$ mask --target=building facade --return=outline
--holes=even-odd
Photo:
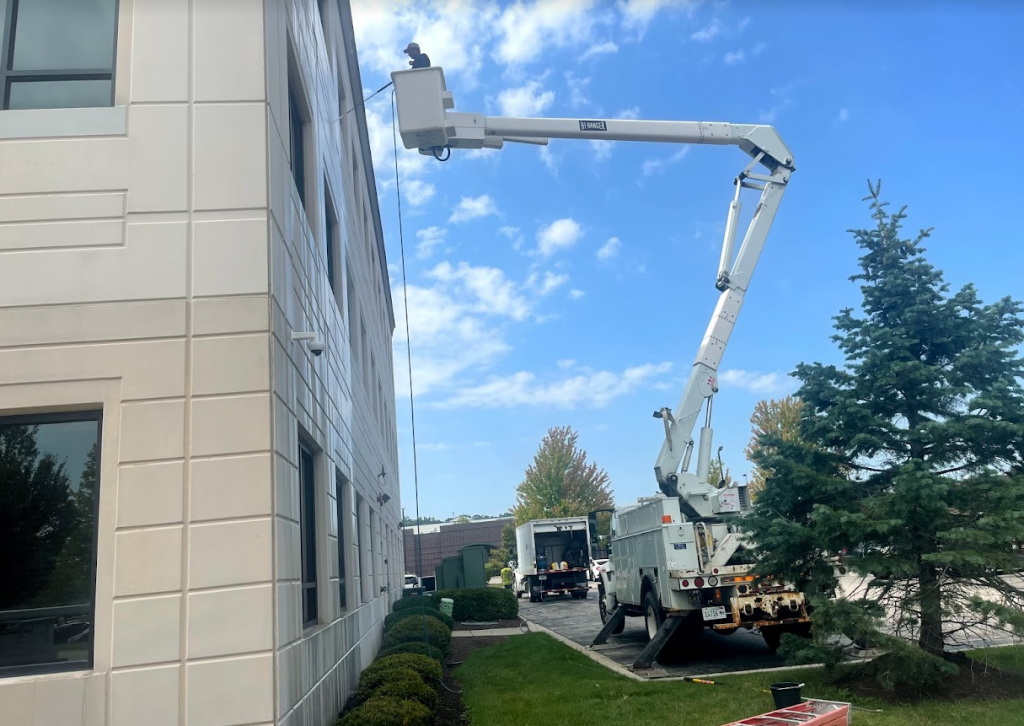
[[[402,528],[405,563],[407,572],[427,577],[434,576],[436,567],[447,557],[458,555],[463,546],[478,544],[487,544],[497,548],[501,546],[502,531],[506,526],[514,525],[514,517],[498,517],[460,523],[452,522],[407,526]]]
[[[382,619],[401,592],[403,565],[391,344],[394,318],[348,0],[0,0],[0,430],[0,721],[6,726],[225,726],[247,724],[330,725],[380,645]]]

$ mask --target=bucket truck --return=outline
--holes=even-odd
[[[634,664],[634,669],[649,668],[667,642],[685,643],[706,627],[723,634],[756,627],[773,650],[784,631],[808,635],[810,624],[803,594],[783,582],[751,575],[754,564],[739,522],[752,505],[745,485],[728,486],[708,481],[712,448],[712,399],[719,392],[718,371],[767,235],[795,167],[792,153],[772,126],[721,122],[608,119],[505,118],[454,112],[454,99],[446,86],[442,67],[392,72],[399,129],[404,146],[446,161],[454,149],[502,148],[505,142],[545,144],[552,138],[738,146],[751,160],[735,178],[715,285],[719,297],[677,408],[664,407],[654,413],[664,428],[664,439],[653,469],[660,492],[612,511],[611,561],[602,568],[598,602],[603,626],[593,645],[604,643],[610,635],[623,632],[625,616],[644,617],[649,643]],[[743,189],[761,193],[739,249],[735,249]],[[691,433],[703,412],[704,420],[696,446]],[[695,447],[697,453],[695,471],[688,471]],[[589,531],[596,535],[595,513]]]

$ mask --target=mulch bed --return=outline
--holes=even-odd
[[[1020,698],[1024,692],[1024,676],[1005,672],[966,657],[963,653],[950,654],[950,659],[959,666],[960,672],[957,676],[945,679],[941,687],[933,692],[918,694],[901,693],[888,691],[873,677],[854,677],[842,680],[841,685],[856,696],[876,698],[891,704],[908,704],[926,700],[953,702],[965,700],[1002,700]]]
[[[441,687],[439,706],[435,719],[436,726],[452,726],[468,723],[461,695],[461,686],[455,676],[455,672],[459,665],[476,649],[497,644],[506,640],[507,636],[482,637],[461,637],[452,639],[450,656],[443,665],[443,682],[445,687]],[[513,624],[500,627],[518,627],[519,621],[501,621]],[[483,629],[465,627],[461,628],[457,622],[456,629]]]

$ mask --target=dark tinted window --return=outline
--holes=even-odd
[[[346,555],[348,551],[345,539],[345,534],[348,529],[348,523],[344,516],[344,502],[348,486],[342,473],[336,472],[336,496],[338,531],[338,552],[339,574],[340,606],[342,611],[346,610],[347,604],[346,575]]]
[[[303,608],[303,624],[307,626],[316,625],[318,618],[316,543],[316,493],[314,460],[313,455],[305,446],[300,446],[300,485],[301,509],[300,513]]]
[[[337,212],[332,199],[330,189],[325,179],[324,186],[325,200],[326,234],[325,243],[328,281],[332,293],[337,297],[336,282],[336,249],[339,243],[339,222]]]
[[[98,412],[0,419],[0,584],[0,673],[29,670],[89,669],[92,662],[96,520],[99,473],[99,441],[100,421]]]
[[[112,105],[114,66],[116,48],[117,0],[0,0],[1,45],[4,51],[0,64],[4,108],[16,109],[39,108],[98,107]]]

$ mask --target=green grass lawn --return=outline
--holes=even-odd
[[[670,726],[716,726],[771,710],[774,704],[767,689],[770,683],[795,680],[806,684],[802,696],[847,701],[868,709],[883,709],[883,713],[854,712],[853,723],[859,726],[933,726],[940,724],[991,726],[1018,726],[1024,722],[1024,698],[997,702],[927,703],[911,706],[894,706],[870,700],[849,698],[849,694],[825,684],[818,669],[717,678],[723,685],[710,686],[680,682],[638,682],[616,674],[543,633],[531,633],[473,652],[457,672],[473,726],[520,726],[524,724],[584,725],[593,723]],[[983,657],[998,667],[1024,674],[1024,646],[975,652],[974,657]]]

